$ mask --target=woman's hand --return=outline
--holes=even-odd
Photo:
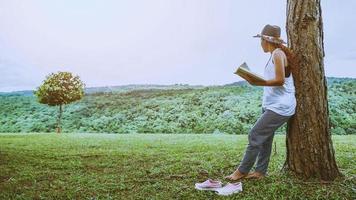
[[[244,78],[249,84],[257,86],[264,86],[266,85],[266,81],[258,81],[248,76],[243,75],[242,78]]]
[[[283,86],[284,84],[285,78],[284,80],[285,75],[285,71],[284,70],[285,66],[285,62],[284,60],[285,56],[283,52],[279,51],[277,51],[273,56],[273,60],[275,64],[275,78],[273,79],[268,80],[264,81],[259,81],[246,75],[240,76],[245,79],[249,84],[257,86]]]

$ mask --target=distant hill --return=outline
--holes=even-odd
[[[225,86],[238,86],[247,85],[249,84],[245,81],[237,81],[239,82],[235,82],[228,84],[223,85]]]
[[[86,88],[85,91],[86,94],[98,93],[109,93],[126,92],[136,90],[143,90],[147,89],[149,90],[156,89],[163,90],[182,89],[197,89],[205,87],[206,86],[197,85],[193,85],[193,86],[186,84],[163,85],[159,85],[147,84],[148,85],[141,84],[129,84],[131,85],[114,86],[94,87]]]
[[[156,89],[160,90],[187,89],[197,89],[206,87],[207,86],[197,85],[180,84],[166,85],[157,85],[149,84],[145,85],[141,84],[134,85],[136,84],[129,84],[131,85],[113,86],[91,87],[85,88],[85,93],[87,94],[100,93],[118,93],[131,91],[136,90],[145,90],[145,89],[149,90]],[[33,96],[34,94],[34,90],[26,90],[24,91],[4,92],[0,92],[0,96]]]
[[[31,90],[23,90],[25,91],[21,91],[7,92],[0,92],[0,96],[33,96],[33,92],[35,91]]]
[[[184,84],[163,85],[151,84],[129,84],[131,85],[111,86],[91,87],[85,88],[85,93],[87,94],[100,93],[118,93],[131,91],[136,90],[149,90],[156,89],[160,90],[185,89],[200,89],[206,87],[215,87],[213,86],[194,85]],[[23,91],[5,92],[0,92],[0,96],[33,96],[33,90],[27,90]],[[328,77],[327,80],[328,85],[330,85],[334,83],[339,83],[343,81],[347,81],[356,80],[355,78],[346,78]],[[249,84],[245,81],[237,81],[239,82],[234,82],[229,84],[221,85],[224,86],[245,86]],[[219,85],[214,85],[217,86],[221,86]]]
[[[131,133],[214,133],[247,134],[250,129],[261,114],[262,87],[251,86],[245,82],[237,82],[232,84],[213,86],[165,85],[132,85],[108,87],[87,88],[85,97],[77,102],[64,106],[63,121],[63,132]],[[55,130],[58,108],[39,104],[31,91],[20,91],[0,96],[0,132],[51,132]],[[332,134],[356,134],[356,79],[328,78],[328,99]],[[285,132],[284,126],[277,132]]]

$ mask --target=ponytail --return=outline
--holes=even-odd
[[[277,48],[280,48],[286,55],[288,63],[287,69],[289,70],[288,75],[290,71],[291,72],[294,73],[296,69],[297,64],[297,60],[295,55],[293,51],[289,48],[288,47],[283,45],[284,44],[275,44]]]

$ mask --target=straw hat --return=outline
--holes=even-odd
[[[266,24],[261,32],[261,34],[258,34],[252,37],[257,37],[262,38],[270,42],[280,44],[287,44],[280,38],[281,32],[281,31],[280,27],[275,25],[271,25],[267,24],[267,26]]]

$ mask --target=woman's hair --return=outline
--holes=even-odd
[[[269,43],[277,48],[280,48],[286,55],[288,63],[286,73],[286,77],[289,76],[290,72],[292,72],[292,74],[295,70],[296,64],[297,66],[297,61],[295,55],[291,49],[284,45],[279,43],[273,43],[269,42]]]

